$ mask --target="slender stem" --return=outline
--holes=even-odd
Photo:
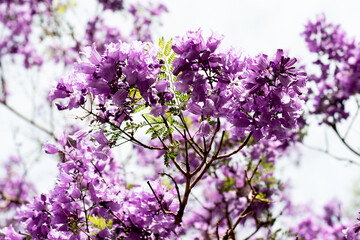
[[[231,221],[229,212],[228,208],[228,204],[226,201],[225,206],[226,204],[225,209],[225,214],[227,223],[229,230],[232,226],[232,221]],[[231,239],[235,239],[234,240],[236,239],[235,234],[235,233],[233,230],[230,234]]]
[[[162,211],[163,211],[164,214],[169,214],[174,216],[176,215],[172,212],[165,209],[162,204],[160,199],[158,197],[151,185],[149,181],[147,181],[147,185],[148,184],[156,199],[160,206]]]
[[[85,235],[87,235],[89,239],[96,240],[92,237],[90,237],[92,236],[88,234],[90,233],[88,233],[81,228],[82,227],[76,226],[78,230],[82,231]]]
[[[201,158],[203,158],[203,154],[204,152],[202,148],[194,141],[192,136],[191,135],[184,118],[182,114],[179,115],[180,119],[183,124],[185,129],[188,134],[191,141],[191,143],[189,140],[189,142],[192,146],[194,150],[198,153]]]
[[[350,123],[344,136],[344,139],[346,139],[348,135],[348,134],[350,131],[360,111],[360,106],[358,101],[356,101],[358,107],[354,116],[351,121],[351,123]]]
[[[163,120],[168,132],[169,132],[169,135],[170,143],[173,143],[173,139],[172,134],[170,130],[170,128],[168,124],[167,119],[163,116],[161,114],[161,117]]]
[[[218,159],[217,156],[220,151],[225,133],[225,131],[223,131],[219,146],[219,147],[216,153],[212,157],[208,163],[206,163],[206,159],[203,160],[203,164],[205,162],[206,164],[202,171],[201,172],[193,182],[191,185],[191,187],[192,189],[203,176],[210,167],[213,162],[217,159]],[[193,176],[196,171],[190,174]],[[200,169],[202,168],[202,164],[201,167],[197,168]]]
[[[318,151],[328,155],[336,160],[340,161],[344,161],[349,163],[352,164],[359,166],[360,166],[360,163],[357,162],[353,160],[345,158],[340,157],[333,154],[327,149],[316,148],[309,145],[307,145],[303,143],[303,144],[305,147],[315,151]]]
[[[85,219],[86,227],[87,232],[89,232],[88,218],[87,211],[85,203],[85,197],[87,195],[85,195],[83,196],[82,197],[83,207],[85,215]]]
[[[338,131],[335,123],[329,123],[332,128],[336,134],[346,147],[352,152],[358,156],[360,156],[360,153],[353,149],[340,134]]]
[[[88,109],[82,108],[86,111],[91,115],[95,116],[95,117],[104,121],[114,127],[121,131],[122,133],[126,135],[129,139],[126,139],[136,144],[148,149],[155,150],[165,150],[165,148],[163,147],[159,147],[151,146],[147,145],[136,139],[131,135],[126,132],[118,126],[115,124],[106,119],[103,118],[96,114],[91,111],[87,110]]]
[[[52,137],[56,140],[57,140],[54,134],[49,130],[32,120],[23,115],[19,112],[13,108],[9,106],[6,102],[2,101],[0,101],[0,103],[4,106],[9,110],[19,117],[25,121],[29,123],[38,129],[44,132]]]
[[[217,240],[220,240],[219,231],[218,232],[219,228],[219,225],[220,221],[221,220],[217,221],[216,226],[216,234]]]
[[[209,145],[208,152],[210,152],[211,148],[212,145],[216,136],[220,129],[220,120],[221,119],[217,118],[217,126],[211,139]]]
[[[160,141],[165,149],[168,149],[167,145],[166,145],[162,139],[161,140],[160,136],[158,136],[159,141]],[[151,128],[152,126],[152,125],[143,114],[142,116],[145,120],[150,126]]]
[[[220,159],[226,158],[231,156],[235,154],[241,150],[246,146],[249,141],[251,137],[253,132],[251,131],[243,143],[234,151],[223,155],[217,156],[216,160],[217,158],[217,160]]]
[[[203,167],[206,163],[206,159],[208,155],[211,148],[212,142],[215,137],[215,135],[217,132],[217,130],[214,134],[213,138],[212,138],[210,146],[209,144],[209,149],[206,153],[205,151],[205,155],[202,162],[201,163],[191,174],[193,176],[197,174]],[[211,162],[210,164],[215,160],[217,155],[218,155],[222,145],[223,140],[225,133],[225,131],[223,131],[220,142],[219,147],[217,151],[210,162]]]
[[[258,194],[254,188],[251,183],[251,181],[255,175],[262,160],[260,159],[257,164],[255,168],[252,173],[251,177],[249,178],[248,179],[247,171],[245,171],[245,176],[247,180],[247,182],[251,189],[250,196],[251,196],[250,201],[237,219],[232,227],[228,230],[223,238],[225,240],[229,239],[229,237],[231,237],[234,232],[235,229],[242,219],[243,219],[249,215],[252,214],[252,211],[248,211],[255,200]]]
[[[110,208],[109,210],[110,214],[114,216],[123,226],[123,227],[127,229],[128,228],[129,228],[123,221],[123,220],[118,217]]]
[[[160,173],[160,175],[164,175],[167,176],[174,182],[178,197],[179,203],[181,203],[181,197],[178,185],[174,178],[169,174],[162,172],[164,173]]]

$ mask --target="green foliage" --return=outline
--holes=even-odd
[[[159,124],[160,125],[151,126],[146,132],[146,134],[151,134],[151,139],[153,140],[157,138],[158,138],[164,134],[165,134],[166,129],[164,128]]]
[[[72,0],[68,1],[70,0],[66,1],[54,1],[53,4],[54,8],[59,15],[61,15],[65,13],[69,8],[76,7],[77,5],[76,1],[70,1]]]
[[[110,229],[113,225],[113,221],[110,219],[107,223],[106,220],[102,217],[92,216],[88,216],[88,220],[93,226],[101,231],[102,230],[106,228],[106,227]]]
[[[161,37],[159,40],[158,46],[162,49],[164,49],[165,45],[165,42],[164,37]]]
[[[180,144],[178,141],[174,141],[173,144],[170,144],[169,148],[164,155],[164,165],[168,167],[170,167],[171,166],[170,161],[175,161],[177,156],[178,149]]]
[[[134,107],[133,112],[133,113],[137,113],[145,109],[146,109],[146,104],[144,103],[139,105],[138,105]]]
[[[164,54],[167,58],[170,54],[170,53],[174,53],[172,50],[172,39],[170,39],[166,44],[164,50]]]
[[[224,180],[224,185],[221,187],[220,192],[229,192],[234,187],[236,183],[236,179],[235,179],[231,177],[226,177]]]

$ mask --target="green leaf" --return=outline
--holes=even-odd
[[[170,39],[166,44],[164,51],[164,55],[167,57],[169,56],[172,51],[172,39]]]
[[[159,40],[158,46],[162,49],[164,49],[165,43],[164,37],[161,37]]]
[[[172,52],[168,59],[168,64],[171,65],[172,65],[172,64],[176,58],[177,54],[174,52]]]
[[[224,180],[224,184],[221,188],[220,191],[223,192],[229,192],[236,183],[236,179],[235,179],[231,177],[226,177]]]
[[[145,109],[146,108],[146,104],[144,103],[139,105],[138,105],[134,107],[133,112],[133,113],[137,113]]]
[[[88,221],[96,228],[100,230],[102,230],[106,228],[111,228],[113,225],[113,221],[110,219],[107,223],[106,221],[103,217],[99,217],[95,216],[96,217],[90,216],[88,216]]]

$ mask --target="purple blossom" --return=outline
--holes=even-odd
[[[317,15],[316,21],[309,21],[302,35],[303,35],[310,51],[318,54],[318,60],[313,63],[320,71],[319,75],[314,74],[310,76],[310,80],[314,82],[309,91],[309,99],[314,100],[312,113],[323,117],[323,122],[327,124],[332,124],[348,118],[349,114],[345,107],[346,102],[353,96],[360,91],[359,79],[359,44],[353,39],[348,37],[341,26],[332,24],[327,22],[325,15]]]

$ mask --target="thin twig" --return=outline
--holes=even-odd
[[[251,131],[243,143],[234,151],[223,155],[217,156],[216,160],[217,158],[217,160],[220,159],[226,158],[231,156],[235,154],[241,150],[246,146],[249,141],[251,137],[253,132]]]
[[[360,163],[357,162],[353,160],[347,158],[343,158],[335,155],[329,152],[328,150],[314,147],[308,145],[303,143],[304,146],[309,149],[323,153],[328,155],[336,160],[340,161],[344,161],[349,163],[352,164],[359,166],[360,166]]]
[[[360,111],[360,106],[357,100],[356,102],[358,107],[355,114],[350,123],[344,136],[344,139],[346,139],[348,135],[348,134],[350,131]]]
[[[115,124],[106,119],[103,118],[96,114],[91,111],[87,110],[88,109],[82,108],[90,114],[103,121],[104,121],[114,127],[121,131],[122,133],[126,135],[129,139],[123,138],[134,143],[145,148],[153,150],[165,150],[165,148],[163,147],[158,147],[147,145],[136,139],[125,131]]]
[[[360,156],[360,153],[353,149],[340,134],[338,131],[338,130],[335,123],[327,123],[330,124],[331,127],[339,138],[348,149],[352,152],[358,156]]]
[[[167,145],[166,145],[162,139],[161,140],[160,136],[158,136],[159,141],[160,141],[165,149],[168,149]],[[142,116],[145,120],[150,126],[151,128],[152,126],[152,125],[143,114]]]
[[[149,181],[147,181],[147,183],[149,186],[154,195],[160,206],[162,211],[163,211],[164,214],[169,214],[175,216],[176,216],[173,212],[166,210],[163,206],[160,199],[158,197],[151,185]]]
[[[58,140],[57,139],[53,133],[49,130],[45,128],[39,124],[23,115],[19,112],[13,108],[8,105],[8,104],[3,101],[0,101],[1,104],[13,113],[25,121],[29,123],[38,129],[44,132],[52,137],[56,140]]]
[[[206,164],[203,170],[201,172],[193,182],[191,185],[191,187],[192,189],[203,176],[210,167],[214,161],[218,159],[217,156],[220,151],[222,144],[225,132],[224,130],[223,132],[219,146],[219,147],[216,153],[212,156],[211,160],[207,163],[205,158],[202,163],[193,173],[191,173],[191,176],[193,176],[195,175],[197,171],[196,170],[202,168],[204,161]]]
[[[247,182],[251,189],[250,195],[248,196],[251,196],[250,201],[237,219],[233,226],[228,230],[223,238],[225,240],[229,239],[230,235],[231,237],[235,229],[242,219],[246,217],[251,214],[252,214],[252,211],[248,211],[255,200],[258,194],[256,190],[254,188],[251,183],[251,181],[255,175],[262,160],[260,159],[257,164],[250,178],[248,178],[247,173],[247,171],[245,171],[245,176],[247,180]]]
[[[199,156],[203,158],[203,156],[204,150],[194,141],[192,136],[191,135],[184,118],[182,114],[179,115],[181,116],[179,116],[182,123],[183,123],[184,127],[190,138],[191,142],[189,142],[192,146],[195,151],[199,154]]]
[[[121,219],[110,209],[109,208],[109,213],[115,217],[123,226],[124,228],[128,229],[129,227],[124,223],[122,219]]]
[[[164,175],[167,176],[174,182],[178,197],[179,203],[181,203],[181,198],[179,188],[177,183],[173,177],[171,175],[164,172],[162,173],[160,173],[160,175]]]

